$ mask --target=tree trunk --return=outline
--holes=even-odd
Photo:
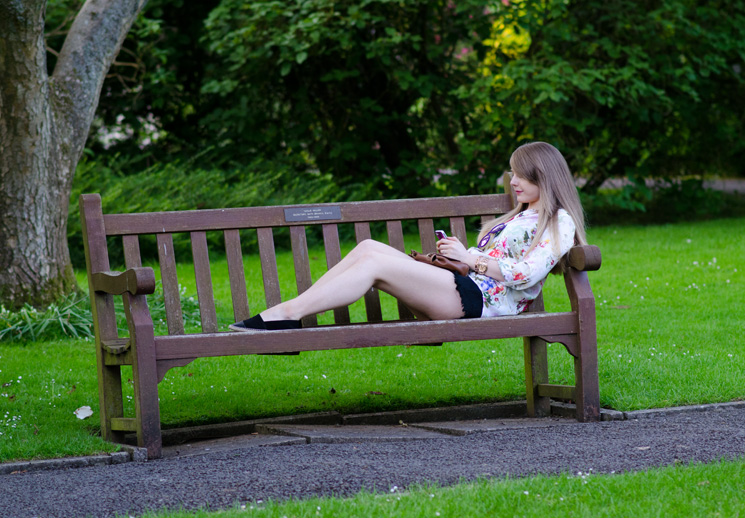
[[[132,23],[144,4],[144,0],[88,0],[82,8],[68,34],[52,77],[48,77],[44,36],[45,0],[18,2],[0,0],[0,155],[0,303],[9,308],[17,308],[27,303],[41,308],[77,288],[67,246],[66,229],[70,191],[75,168],[83,150],[105,75]]]

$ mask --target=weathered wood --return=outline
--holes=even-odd
[[[146,448],[149,458],[157,458],[161,456],[162,440],[161,442],[157,367],[153,325],[144,295],[131,296],[127,293],[123,294],[124,307],[129,329],[133,357],[132,372],[134,383],[134,397],[138,446]]]
[[[310,267],[310,260],[308,252],[306,230],[306,226],[292,226],[290,230],[291,244],[293,255],[297,288],[300,295],[312,286],[312,277]],[[310,315],[302,319],[302,323],[303,327],[309,327],[317,325],[317,315]]]
[[[337,224],[324,224],[322,227],[327,266],[329,270],[341,261],[341,253]],[[334,308],[333,312],[335,321],[338,324],[350,323],[349,307],[344,307]]]
[[[600,251],[598,247],[593,245],[586,245],[582,246],[576,246],[571,249],[570,250],[567,257],[568,264],[573,268],[580,271],[594,271],[599,269],[602,261]]]
[[[376,347],[407,344],[420,344],[509,338],[552,329],[564,334],[576,333],[578,328],[576,314],[569,312],[472,319],[403,322],[323,326],[307,329],[268,332],[264,333],[225,333],[177,336],[159,336],[155,338],[158,360],[188,357],[222,356],[276,352],[329,350],[366,347]]]
[[[122,240],[125,262],[125,267],[128,269],[142,266],[139,242],[139,236],[135,235],[126,235],[122,236]]]
[[[575,359],[575,371],[577,420],[582,421],[592,421],[600,419],[599,386],[597,356],[597,340],[596,329],[595,300],[590,287],[587,272],[579,271],[570,268],[564,277],[566,286],[573,312],[577,314],[579,328],[577,334],[579,345],[579,353]]]
[[[566,385],[544,384],[539,384],[537,388],[537,396],[549,398],[567,400],[575,400],[575,387]]]
[[[273,236],[273,232],[271,228],[258,228],[257,233],[261,265],[263,276],[265,295],[267,307],[271,307],[281,303],[281,296],[276,261],[276,257]]]
[[[128,291],[131,295],[146,294],[152,294],[155,290],[155,277],[152,268],[146,268],[138,267],[136,268],[131,268],[124,272],[97,272],[92,274],[91,284],[94,291],[116,295],[120,295]]]
[[[236,229],[224,231],[225,247],[231,293],[234,321],[241,321],[250,317],[244,270],[244,265],[239,233]]]
[[[209,258],[205,231],[191,232],[191,242],[196,284],[200,313],[202,331],[206,333],[217,332],[217,321],[216,310],[214,301]]]
[[[99,410],[101,425],[101,435],[106,441],[123,442],[125,434],[111,428],[111,418],[123,417],[123,399],[120,365],[107,365],[102,342],[118,339],[118,334],[114,309],[113,295],[97,293],[93,287],[93,274],[110,269],[104,222],[100,194],[83,194],[79,199],[83,238],[95,339],[99,395]]]
[[[432,218],[418,219],[418,224],[422,253],[436,253],[436,237],[434,233],[435,230]]]
[[[101,348],[108,353],[116,355],[120,355],[126,352],[130,347],[130,338],[119,338],[112,340],[105,340],[101,342]]]
[[[531,337],[527,332],[523,339],[526,382],[526,390],[527,412],[529,416],[545,416],[550,415],[550,398],[539,395],[538,387],[549,382],[547,344],[539,336],[543,333],[534,333]],[[531,304],[526,314],[545,315],[542,293]]]
[[[451,235],[457,237],[460,242],[467,248],[469,247],[468,242],[466,225],[465,224],[465,219],[462,217],[454,217],[450,219],[450,225]]]
[[[120,417],[116,418],[111,418],[111,427],[113,430],[125,432],[137,432],[137,420],[134,418],[129,418]]]
[[[392,247],[406,254],[404,238],[401,221],[397,220],[393,221],[387,221],[386,226],[388,238],[388,244]],[[415,316],[407,306],[400,301],[397,301],[398,312],[400,320],[414,320]]]
[[[184,334],[183,314],[180,299],[179,288],[172,235],[170,234],[157,234],[156,239],[158,250],[159,261],[166,314],[166,321],[169,334]]]
[[[376,322],[380,322],[383,320],[380,299],[378,290],[373,287],[364,295],[367,321],[371,323]],[[369,222],[363,222],[361,223],[355,223],[355,228],[356,240],[358,244],[367,239],[371,239],[371,232]]]
[[[300,225],[304,225],[308,222],[286,222],[284,208],[309,207],[305,205],[296,206],[257,207],[129,214],[104,214],[107,235],[168,233],[245,228],[274,227]],[[513,205],[508,195],[500,194],[455,197],[451,198],[430,198],[399,200],[352,202],[341,204],[318,204],[311,207],[341,207],[342,220],[346,223],[416,219],[439,217],[476,216],[508,212]]]

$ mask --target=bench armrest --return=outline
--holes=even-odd
[[[128,291],[131,295],[152,294],[155,290],[155,280],[153,268],[148,267],[134,267],[123,272],[111,271],[93,273],[91,282],[93,291],[102,292],[114,295],[120,295]]]
[[[577,271],[594,271],[599,270],[601,263],[601,254],[599,248],[594,245],[583,245],[581,246],[575,246],[571,248],[568,254],[568,264]]]

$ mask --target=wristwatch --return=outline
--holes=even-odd
[[[489,259],[485,256],[479,256],[476,261],[474,269],[475,272],[480,275],[484,275],[488,269],[488,265]]]

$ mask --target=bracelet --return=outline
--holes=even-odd
[[[489,259],[485,256],[479,256],[476,261],[474,269],[475,272],[480,275],[484,275],[488,269],[488,265]]]

